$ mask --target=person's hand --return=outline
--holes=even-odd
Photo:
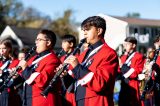
[[[16,68],[15,67],[10,69],[9,67],[8,71],[10,76],[14,79],[16,79],[18,76],[19,75],[17,71],[16,73]]]
[[[79,64],[78,60],[75,56],[71,55],[63,62],[65,63],[72,64],[70,65],[74,68]]]
[[[21,60],[18,65],[18,66],[22,67],[22,71],[23,70],[27,67],[27,62],[25,60]]]
[[[9,74],[11,75],[13,79],[16,79],[18,76],[19,75],[17,71],[16,73],[16,68],[13,68],[9,70]]]

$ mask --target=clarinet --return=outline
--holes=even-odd
[[[69,65],[69,64],[64,63],[62,66],[64,66],[62,68],[57,71],[52,79],[49,84],[44,90],[45,91],[40,92],[42,93],[40,94],[46,98],[48,94],[52,87],[53,89],[53,85],[56,83],[57,79],[65,69],[66,71],[67,69]],[[85,38],[81,40],[79,44],[74,50],[71,54],[71,55],[75,55],[79,50],[83,44],[85,41],[86,43],[86,38]]]
[[[17,66],[15,70],[16,71],[11,72],[11,74],[5,79],[3,83],[0,87],[0,91],[4,91],[2,90],[7,86],[9,82],[12,78],[14,76],[17,74],[18,70],[21,70],[23,68],[19,66]],[[37,47],[32,47],[28,53],[25,57],[25,60],[28,60],[29,58],[34,52],[36,48]]]
[[[61,57],[61,56],[64,51],[62,48],[61,50],[58,54],[57,56],[60,57]]]
[[[150,75],[145,84],[144,88],[142,92],[142,94],[140,98],[141,100],[145,100],[145,96],[147,92],[149,92],[153,89],[154,85],[154,81],[152,81],[152,80],[151,76],[152,78],[151,74]],[[153,62],[152,66],[153,66],[154,62],[155,64],[158,57],[160,48],[156,50],[155,53],[154,57],[153,58]],[[151,72],[152,74],[152,68],[151,70],[150,74]]]

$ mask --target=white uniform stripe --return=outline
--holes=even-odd
[[[84,85],[88,83],[93,77],[94,73],[93,72],[89,72],[86,76],[76,82],[75,84],[76,88],[78,85]]]
[[[126,77],[124,78],[128,78],[135,70],[132,68],[122,76]]]
[[[31,84],[40,73],[39,72],[36,72],[32,73],[30,77],[25,81],[28,85]]]

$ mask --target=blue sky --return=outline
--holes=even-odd
[[[124,16],[129,12],[131,13],[136,12],[140,13],[141,17],[141,18],[152,19],[159,19],[160,21],[160,0],[21,0],[25,7],[30,7],[28,6],[35,8],[39,11],[47,15],[51,16],[52,20],[53,19],[63,15],[64,10],[71,9],[74,11],[73,14],[72,19],[74,19],[74,21],[79,22],[83,21],[86,18],[90,16],[96,15],[100,13],[116,16]]]

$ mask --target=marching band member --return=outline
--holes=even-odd
[[[26,106],[61,106],[61,99],[59,95],[60,91],[60,85],[58,84],[54,86],[54,91],[56,92],[50,91],[47,97],[48,98],[45,98],[40,94],[49,83],[50,79],[51,80],[55,73],[56,67],[58,67],[60,63],[60,61],[56,55],[53,50],[54,45],[55,47],[56,39],[56,35],[52,31],[43,29],[39,32],[35,41],[36,45],[36,50],[37,54],[31,58],[28,62],[28,64],[25,60],[21,60],[19,64],[20,67],[21,65],[23,72],[22,70],[21,77],[22,77],[26,80],[24,84],[23,91],[23,105]]]
[[[139,91],[139,83],[137,79],[138,75],[139,74],[140,74],[143,68],[144,62],[144,58],[142,54],[137,52],[136,51],[137,40],[133,37],[127,37],[125,40],[124,47],[126,51],[126,52],[120,59],[123,65],[122,66],[119,73],[122,74],[121,87],[119,95],[119,99],[118,104],[120,106],[141,106],[140,96]]]
[[[62,46],[61,44],[63,51],[66,53],[64,55],[60,57],[61,62],[63,63],[68,56],[72,53],[76,45],[76,40],[75,36],[68,34],[67,34],[63,36],[62,39]],[[70,84],[71,83],[66,83],[70,80],[73,80],[69,78],[71,77],[63,77],[61,78],[62,80],[62,95],[65,97],[67,89]],[[67,93],[67,96],[74,97],[74,95],[70,94]],[[63,99],[63,104],[66,105],[66,101],[67,100]],[[78,52],[77,55],[79,54]]]
[[[63,50],[65,53],[66,54],[61,57],[60,58],[61,62],[65,62],[64,61],[73,51],[76,45],[76,39],[73,35],[67,34],[68,35],[64,35],[62,38],[62,45],[61,45]]]
[[[66,97],[69,102],[70,100],[70,105],[75,106],[114,106],[113,97],[113,92],[115,81],[115,77],[117,72],[118,66],[118,57],[115,51],[108,46],[105,42],[104,40],[104,36],[106,29],[106,23],[104,19],[98,16],[92,16],[83,21],[81,25],[82,30],[86,39],[86,42],[90,45],[87,50],[86,50],[79,55],[78,58],[75,56],[71,55],[66,59],[65,63],[67,63],[71,65],[73,69],[67,72],[75,79],[73,80],[77,81],[73,84],[75,84],[74,89],[75,98],[70,98]]]
[[[159,100],[160,94],[160,59],[159,52],[160,48],[159,50],[160,44],[160,37],[158,36],[156,36],[154,40],[154,42],[155,50],[151,49],[153,50],[148,49],[148,58],[147,58],[144,66],[144,70],[143,70],[141,75],[140,73],[141,78],[140,76],[141,79],[143,75],[144,80],[143,82],[143,78],[141,82],[142,87],[141,85],[142,89],[143,87],[141,97],[142,97],[144,102],[144,106],[154,106],[152,105],[159,106],[160,104]],[[143,83],[144,81],[144,85]]]
[[[155,53],[155,52],[154,48],[150,47],[151,48],[148,48],[146,55],[146,57],[143,69],[141,74],[138,75],[138,79],[140,82],[139,86],[140,92],[140,97],[142,101],[141,100],[142,106],[153,106],[153,90],[149,92],[147,92],[144,96],[144,93],[145,87],[148,81],[149,79],[150,81],[149,77],[152,76],[152,69],[151,65],[153,65],[153,60]]]
[[[0,86],[2,86],[4,82],[9,75],[12,69],[13,68],[17,66],[19,62],[18,59],[16,59],[12,60],[10,56],[10,55],[12,52],[12,44],[10,40],[1,40],[0,43],[0,52],[1,56],[0,67]],[[17,95],[16,94],[16,93],[13,88],[9,88],[8,89],[7,84],[2,91],[0,91],[1,92],[0,95],[0,106],[11,106],[15,105],[17,106],[21,106],[20,99],[21,98]]]

